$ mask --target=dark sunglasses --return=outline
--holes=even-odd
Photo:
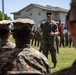
[[[71,21],[68,22],[74,24],[76,23],[76,20],[73,20]]]

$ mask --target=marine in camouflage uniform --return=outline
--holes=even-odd
[[[68,37],[68,32],[66,32],[64,36],[65,40],[65,47],[68,47],[68,44],[69,40],[68,42],[69,38],[68,40],[69,35]]]
[[[55,37],[56,45],[56,52],[59,53],[59,38],[58,37],[60,36],[56,35]]]
[[[11,33],[10,34],[9,24],[10,26],[10,21],[6,20],[2,20],[1,22],[0,20],[0,48],[15,48],[15,44],[11,42],[10,42],[9,38]]]
[[[41,24],[41,26],[42,32],[40,33],[44,32],[43,33],[42,39],[43,38],[41,42],[43,43],[41,43],[42,45],[43,50],[42,48],[42,50],[44,55],[48,58],[48,52],[50,52],[52,59],[53,64],[54,62],[54,67],[56,67],[57,60],[56,57],[56,45],[55,38],[55,34],[58,34],[57,29],[56,23],[53,23],[55,22],[50,19],[49,23],[48,20]],[[48,12],[46,13],[47,19],[51,18],[51,14],[53,13]]]
[[[13,36],[15,40],[16,44],[16,48],[11,50],[11,51],[9,50],[5,51],[7,50],[3,51],[5,50],[1,50],[0,55],[0,74],[14,74],[12,75],[21,74],[19,75],[26,74],[43,74],[50,73],[50,67],[46,57],[42,54],[38,52],[39,51],[33,49],[30,45],[30,33],[32,26],[34,23],[34,21],[29,19],[18,19],[13,21],[14,25]]]
[[[40,37],[39,32],[37,27],[35,34],[35,41],[34,46],[40,47],[39,46]]]
[[[64,42],[64,34],[62,32],[60,35],[60,48],[61,46],[65,47]]]

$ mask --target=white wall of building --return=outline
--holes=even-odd
[[[62,22],[65,22],[66,18],[66,13],[62,13],[61,11],[60,16],[60,18]]]
[[[38,29],[40,22],[41,21],[46,19],[46,14],[48,11],[42,9],[37,7],[32,7],[30,10],[29,8],[26,12],[26,9],[22,10],[19,14],[14,14],[14,19],[21,18],[28,18],[34,20],[36,24],[35,25],[36,29],[37,27]],[[68,13],[58,12],[54,12],[50,11],[52,14],[52,19],[58,20],[61,19],[61,21],[65,22],[66,14]]]
[[[24,10],[21,12],[21,18],[28,18],[28,11]]]
[[[19,14],[14,14],[14,19],[20,18],[21,15]]]
[[[39,27],[39,23],[42,19],[42,14],[43,16],[42,11],[42,9],[36,8],[36,7],[29,10],[28,11],[28,15],[29,13],[28,18],[34,20],[36,24],[35,25],[36,28]]]
[[[58,12],[53,12],[53,19],[55,20],[59,20],[60,18],[60,13]]]

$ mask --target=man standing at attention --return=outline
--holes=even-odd
[[[52,19],[52,15],[51,17],[52,13],[51,12],[47,12],[46,14],[47,20],[43,23],[42,23],[40,27],[42,30],[43,31],[39,33],[41,34],[43,39],[42,40],[41,39],[42,43],[43,48],[42,46],[43,49],[42,50],[44,55],[48,58],[48,52],[50,52],[52,59],[53,64],[54,62],[54,69],[56,66],[57,61],[56,56],[56,45],[54,37],[55,39],[55,35],[57,35],[58,34],[57,29],[56,23],[55,23],[50,19]]]

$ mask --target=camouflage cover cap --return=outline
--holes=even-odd
[[[0,20],[0,25],[6,25],[10,24],[11,21],[7,20],[2,20],[1,22]]]
[[[26,19],[19,18],[15,20],[14,19],[13,23],[18,23],[29,24],[34,25],[35,23],[33,20],[25,18]]]
[[[7,20],[4,20],[0,21],[0,29],[5,28],[9,28],[10,22],[12,21]]]
[[[51,12],[47,12],[46,15],[47,16],[51,16],[53,14]]]
[[[22,19],[20,18],[18,19],[17,19],[13,21],[14,25],[13,24],[13,29],[24,29],[28,27],[31,29],[32,27],[35,23],[33,20],[25,18],[26,19]]]

